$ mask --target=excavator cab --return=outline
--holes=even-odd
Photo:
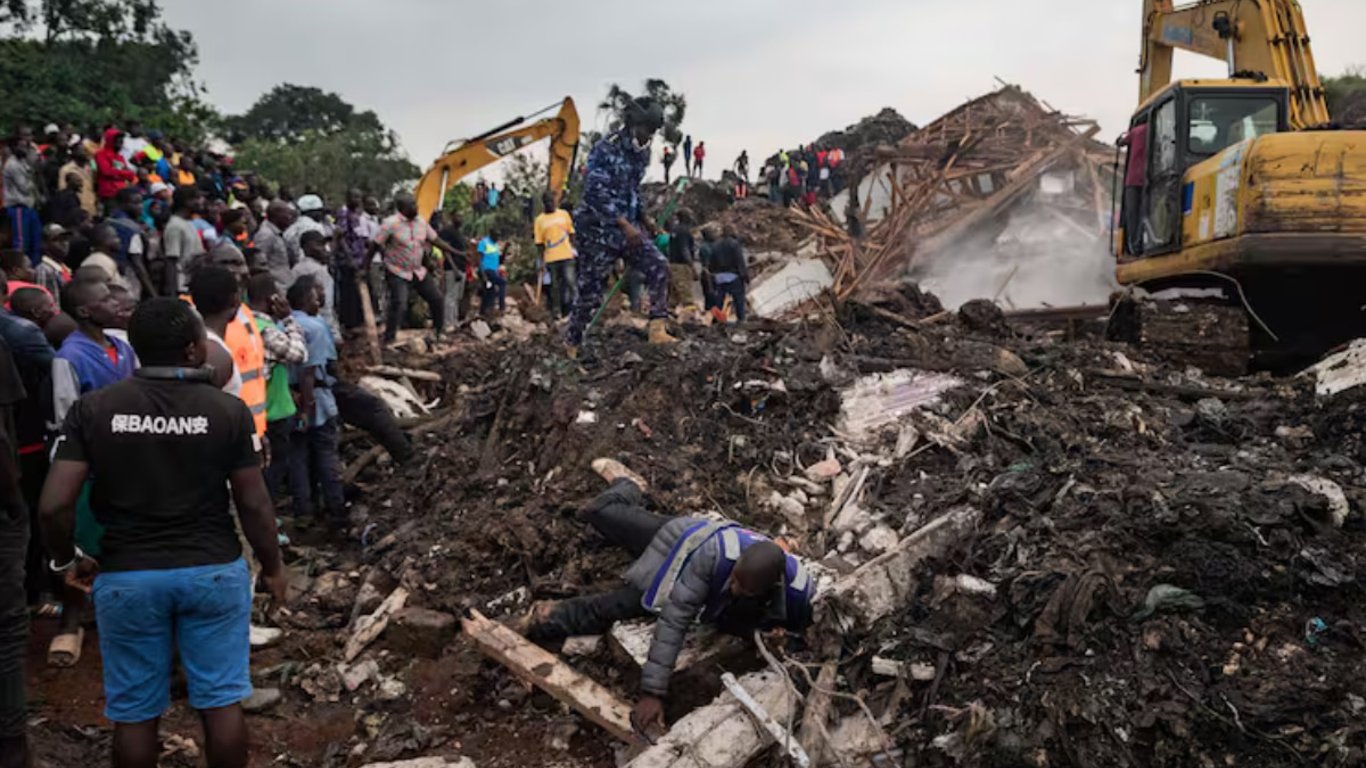
[[[1283,87],[1244,84],[1237,81],[1186,81],[1172,85],[1149,100],[1133,117],[1130,128],[1147,125],[1145,151],[1130,147],[1126,164],[1126,177],[1131,177],[1128,164],[1146,157],[1145,184],[1137,194],[1125,194],[1120,215],[1127,235],[1120,239],[1120,259],[1127,260],[1171,253],[1183,247],[1183,229],[1193,210],[1195,183],[1187,180],[1188,171],[1219,156],[1237,145],[1270,134],[1288,131],[1288,90]],[[1138,227],[1137,232],[1126,232],[1130,227]]]

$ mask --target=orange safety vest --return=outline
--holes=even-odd
[[[223,340],[233,357],[242,381],[239,397],[250,410],[257,436],[264,438],[267,424],[267,381],[264,343],[256,323],[254,314],[247,304],[242,303],[235,318],[228,323]],[[182,294],[179,299],[193,307],[193,302],[189,294]]]
[[[236,318],[228,324],[224,338],[238,368],[242,381],[240,398],[250,410],[258,436],[264,437],[266,430],[267,390],[266,364],[264,343],[255,321],[254,313],[246,304],[242,304]]]

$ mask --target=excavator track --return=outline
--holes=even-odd
[[[1109,335],[1112,339],[1126,341],[1154,351],[1158,357],[1172,364],[1196,367],[1211,375],[1240,376],[1247,373],[1252,357],[1252,343],[1249,316],[1241,305],[1233,305],[1217,299],[1192,298],[1164,299],[1125,297],[1119,301],[1111,320]]]

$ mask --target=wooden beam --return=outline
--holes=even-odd
[[[630,723],[631,707],[594,681],[571,668],[557,657],[531,643],[512,630],[485,617],[477,611],[471,611],[470,617],[461,620],[464,634],[471,638],[483,653],[507,668],[518,677],[548,693],[607,731],[617,739],[630,743],[637,740]]]
[[[413,379],[431,382],[441,382],[444,378],[436,372],[383,365],[375,365],[367,368],[367,372],[378,375],[395,378],[407,377]]]
[[[383,351],[378,333],[372,305],[372,299],[365,273],[358,272],[356,277],[362,310],[365,330],[370,353],[371,362],[376,365],[383,364]]]

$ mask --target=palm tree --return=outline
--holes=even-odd
[[[662,107],[664,119],[662,134],[666,142],[675,146],[682,141],[683,135],[680,127],[685,115],[687,103],[685,95],[673,91],[665,81],[658,79],[645,80],[643,95],[651,98]],[[598,106],[598,110],[610,113],[611,117],[609,128],[614,131],[619,129],[624,122],[624,115],[628,106],[635,96],[617,84],[612,84],[605,98]]]

